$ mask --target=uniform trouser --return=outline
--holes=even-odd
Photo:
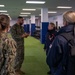
[[[24,60],[24,45],[21,45],[17,47],[17,52],[16,50],[17,54],[16,52],[15,64],[15,70],[20,70],[23,62]]]
[[[66,72],[67,72],[65,66],[60,65],[59,67],[51,67],[51,74],[54,75],[67,75]]]

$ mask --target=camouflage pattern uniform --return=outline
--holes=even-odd
[[[15,25],[12,26],[10,30],[12,36],[15,41],[16,41],[17,45],[17,53],[15,61],[15,68],[16,72],[18,69],[19,71],[21,67],[24,59],[24,38],[20,37],[23,36],[21,35],[25,33],[23,27],[20,25],[15,24]]]
[[[14,66],[14,61],[16,54],[16,45],[15,41],[11,38],[8,37],[8,34],[3,32],[2,34],[1,32],[0,39],[0,75],[15,75]]]

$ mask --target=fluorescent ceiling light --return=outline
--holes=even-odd
[[[48,13],[58,13],[55,11],[48,11]]]
[[[33,4],[44,4],[46,2],[44,1],[26,1],[26,3]]]
[[[30,13],[19,13],[22,14],[32,14]]]
[[[10,14],[4,13],[0,13],[3,14],[8,15]]]
[[[4,5],[0,5],[0,7],[6,7]]]
[[[27,15],[18,15],[21,16],[29,16]]]
[[[67,9],[68,8],[69,9],[73,7],[65,6],[57,6],[57,8],[63,8]]]
[[[55,11],[48,11],[48,13],[58,13]],[[41,16],[41,14],[38,15]]]
[[[21,10],[28,11],[35,11],[37,9],[23,9]]]
[[[0,12],[8,12],[5,10],[0,10]]]

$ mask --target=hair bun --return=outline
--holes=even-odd
[[[0,29],[1,31],[6,29],[9,25],[9,21],[10,21],[9,17],[7,15],[1,14],[0,17]]]

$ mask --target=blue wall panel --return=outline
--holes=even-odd
[[[45,38],[48,28],[48,24],[50,23],[46,22],[42,22],[41,24],[42,26],[40,27],[42,27],[40,31],[40,40],[43,45],[45,42]]]
[[[25,25],[24,26],[24,31],[28,33],[31,32],[29,30],[29,26],[31,25],[27,24]]]
[[[31,24],[31,36],[34,36],[35,28],[35,24]]]

